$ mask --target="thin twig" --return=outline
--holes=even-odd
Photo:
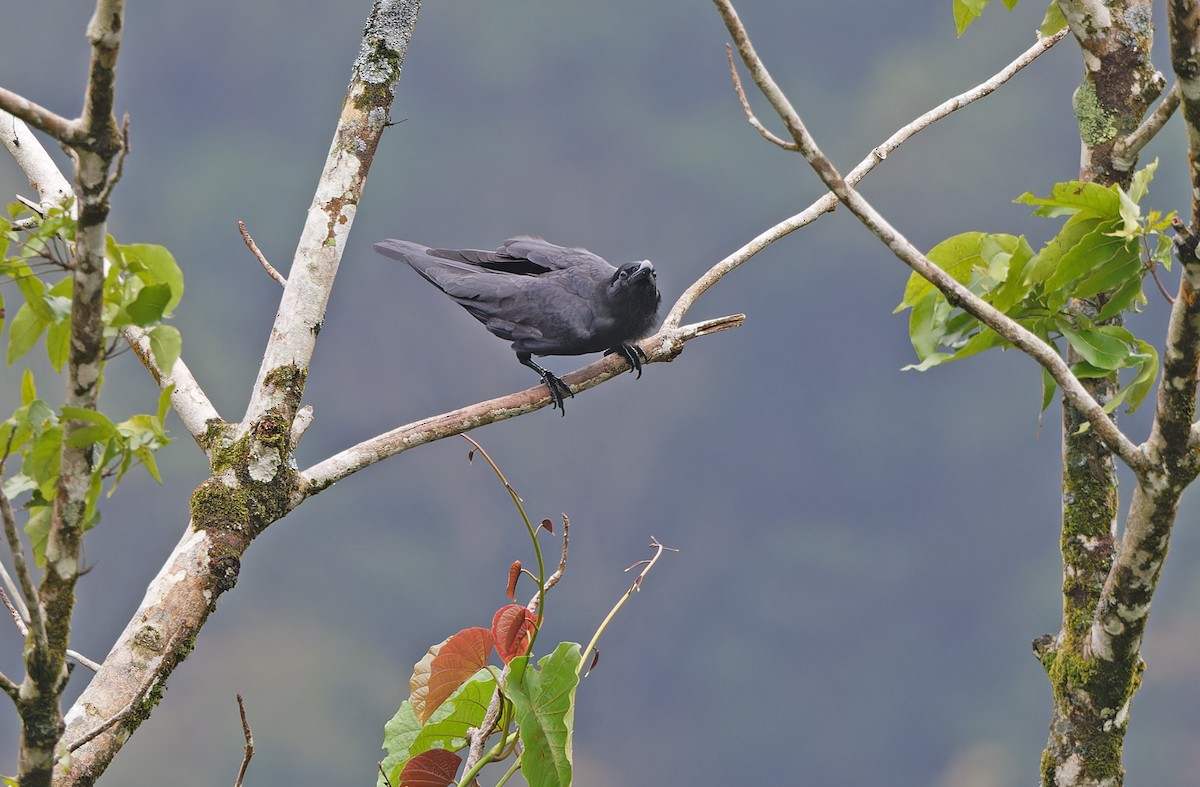
[[[545,581],[543,590],[535,593],[527,606],[530,612],[536,612],[543,596],[545,591],[547,591],[560,581],[565,571],[568,555],[570,521],[567,513],[562,513],[563,533],[560,560],[556,569]]]
[[[484,755],[486,744],[499,719],[503,702],[503,694],[501,687],[497,685],[490,700],[484,717],[479,726],[468,729],[466,736],[469,743],[468,755],[464,763],[464,772],[468,771],[476,765]]]
[[[246,245],[269,276],[282,286],[286,286],[287,280],[269,262],[259,248],[249,233],[243,220],[239,219],[237,223],[239,230]]]
[[[245,743],[244,754],[237,776],[234,787],[242,787],[243,781],[250,761],[254,754],[254,747],[252,731],[248,722],[242,697],[239,692],[236,696],[241,720]]]
[[[755,83],[783,121],[812,169],[847,208],[903,262],[945,294],[948,300],[979,320],[1044,367],[1059,386],[1065,398],[1077,408],[1108,447],[1142,479],[1154,469],[1146,454],[1126,436],[1074,375],[1057,350],[1033,333],[992,306],[929,260],[848,183],[819,148],[797,112],[774,80],[757,54],[741,21],[729,0],[714,0],[742,58]]]
[[[0,514],[18,582],[20,591],[18,598],[23,598],[25,605],[24,613],[33,632],[35,646],[43,650],[48,647],[47,633],[42,614],[41,605],[34,580],[26,559],[11,501],[0,487]],[[0,477],[11,449],[15,431],[10,434],[3,454],[0,458]]]
[[[581,673],[587,661],[588,654],[596,650],[597,643],[604,631],[619,611],[634,593],[640,590],[641,585],[644,579],[665,551],[678,552],[678,549],[667,547],[662,544],[652,534],[650,548],[655,550],[653,557],[638,561],[624,570],[628,572],[639,566],[643,567],[629,588],[615,604],[598,627],[591,640],[581,654],[581,659],[577,669],[577,674]]]
[[[132,699],[116,713],[90,732],[77,741],[67,746],[67,752],[73,752],[90,742],[129,715],[134,709],[140,705],[141,694]]]
[[[19,620],[23,621],[28,618],[28,612],[25,606],[24,601],[4,563],[0,560],[0,582],[7,591],[4,598],[12,600],[6,601],[6,607],[15,603],[14,611]]]
[[[1052,36],[1041,39],[989,79],[970,89],[945,101],[906,124],[870,152],[845,178],[848,184],[855,185],[908,139],[948,115],[989,95],[1031,63],[1069,33],[1065,29]],[[836,207],[838,200],[834,194],[828,192],[803,211],[771,227],[713,266],[684,292],[672,307],[664,323],[664,328],[680,325],[686,313],[700,296],[726,275],[772,243],[805,226]]]
[[[28,636],[29,630],[22,613],[18,610],[9,594],[4,589],[0,587],[0,600],[9,611],[20,634],[23,638]],[[98,671],[101,665],[89,658],[71,649],[66,649],[66,655],[93,672]],[[17,595],[16,602],[21,604],[21,599]]]
[[[130,150],[129,130],[130,120],[127,112],[123,117],[120,129],[121,145],[115,159],[113,170],[108,175],[101,197],[103,201],[108,201],[114,188],[123,175],[123,167]]]
[[[798,151],[798,147],[795,142],[782,139],[766,128],[754,115],[742,86],[734,61],[732,46],[727,43],[726,46],[728,62],[732,81],[748,121],[766,140],[788,151]]]

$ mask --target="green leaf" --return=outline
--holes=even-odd
[[[1145,303],[1142,278],[1138,276],[1129,279],[1115,291],[1101,309],[1096,317],[1097,321],[1103,321],[1130,307],[1135,303]]]
[[[49,325],[46,335],[46,344],[48,359],[55,372],[60,372],[68,359],[70,350],[71,321],[67,319]]]
[[[1158,376],[1159,358],[1157,350],[1150,344],[1141,340],[1135,340],[1136,352],[1146,359],[1137,365],[1138,373],[1135,377],[1122,391],[1128,403],[1127,412],[1132,413],[1137,409],[1150,391]]]
[[[928,259],[961,283],[966,284],[970,281],[972,268],[983,263],[980,253],[980,242],[985,234],[980,232],[966,232],[947,239],[933,247],[927,254]],[[895,312],[911,306],[928,293],[937,291],[934,285],[914,272],[909,278],[901,304],[896,308]]]
[[[1102,222],[1093,231],[1080,238],[1076,244],[1065,251],[1059,262],[1058,268],[1045,282],[1045,288],[1050,291],[1059,291],[1068,290],[1070,285],[1110,260],[1124,248],[1125,240],[1113,236],[1109,231],[1114,226],[1112,222]],[[1061,292],[1064,302],[1068,292]]]
[[[160,322],[172,297],[172,291],[167,283],[143,286],[133,301],[126,306],[126,312],[134,324],[143,327],[152,325]]]
[[[1028,294],[1031,286],[1026,274],[1031,262],[1036,256],[1024,235],[1016,239],[1016,246],[1011,254],[1008,267],[1001,286],[995,291],[991,299],[992,305],[1001,312],[1007,313]]]
[[[1151,162],[1141,169],[1136,171],[1132,177],[1128,196],[1134,203],[1139,203],[1148,192],[1149,184],[1152,180],[1158,165],[1158,158]]]
[[[91,426],[74,429],[67,440],[68,444],[76,447],[80,447],[99,442],[105,442],[115,434],[116,426],[107,416],[96,410],[71,406],[63,406],[60,411],[62,420],[83,421]]]
[[[1086,298],[1117,289],[1132,281],[1137,283],[1140,291],[1141,275],[1144,267],[1136,243],[1126,243],[1109,260],[1103,263],[1072,289],[1072,297]]]
[[[496,685],[496,680],[487,668],[480,670],[439,705],[410,747],[410,757],[431,749],[442,749],[454,751],[467,746],[466,731],[482,723]]]
[[[34,380],[33,375],[30,369],[26,368],[23,373],[21,384],[21,397],[22,405],[28,405],[37,399],[37,392]]]
[[[382,770],[388,774],[389,781],[398,777],[399,770],[410,757],[409,750],[421,730],[421,725],[414,714],[411,702],[404,700],[396,714],[384,726],[383,749],[388,752],[381,764]],[[382,773],[377,779],[377,787],[386,787]],[[397,783],[392,781],[393,786]]]
[[[45,299],[45,284],[32,271],[27,265],[21,265],[14,268],[10,274],[16,283],[25,300],[25,305],[35,312],[37,316],[44,320],[49,321],[54,319],[54,315]]]
[[[50,325],[51,321],[40,316],[25,302],[17,311],[9,326],[9,339],[6,357],[6,363],[10,365],[30,350],[37,341],[43,331]]]
[[[1043,366],[1042,371],[1042,393],[1041,412],[1044,412],[1053,400],[1058,385],[1048,371]]]
[[[1064,324],[1059,327],[1070,345],[1092,366],[1111,371],[1121,368],[1130,353],[1128,344],[1120,339],[1095,329],[1069,327]]]
[[[496,685],[495,677],[486,669],[481,669],[449,697],[442,702],[424,725],[417,719],[411,701],[405,700],[394,717],[385,725],[383,747],[388,753],[381,764],[394,785],[399,783],[395,779],[403,765],[410,759],[432,749],[458,750],[466,746],[466,731],[472,727],[478,727],[482,722]]]
[[[519,656],[510,661],[508,678],[505,684],[505,695],[512,701],[522,743],[521,772],[530,787],[557,787],[570,784],[572,776],[572,746],[575,694],[579,679],[576,671],[581,659],[580,646],[576,643],[563,642],[550,654],[539,660],[537,669],[529,669],[529,656]]]
[[[957,35],[961,37],[969,25],[980,15],[989,0],[953,0],[953,13]]]
[[[178,304],[183,294],[184,288],[183,275],[174,257],[165,247],[154,244],[131,244],[117,246],[125,260],[128,271],[137,277],[147,286],[159,284],[166,285],[171,293],[161,314],[168,316]]]
[[[160,428],[165,428],[165,418],[171,406],[171,397],[175,388],[175,384],[173,383],[162,389],[158,398],[157,407],[156,418]]]
[[[1085,237],[1099,230],[1103,223],[1095,217],[1083,215],[1074,215],[1065,223],[1056,236],[1049,241],[1037,254],[1028,272],[1028,280],[1033,284],[1042,284],[1057,270],[1064,255],[1072,249]]]
[[[924,371],[954,359],[955,354],[948,352],[934,352],[925,356],[923,360],[917,364],[910,364],[901,368],[901,371],[907,371],[911,370],[918,371]]]
[[[149,336],[151,351],[156,364],[163,375],[169,375],[181,352],[181,335],[176,327],[168,325],[159,325],[149,331]]]
[[[1027,191],[1013,202],[1029,204],[1036,207],[1032,215],[1050,217],[1079,212],[1092,215],[1094,217],[1110,219],[1120,217],[1120,198],[1118,194],[1119,189],[1103,186],[1093,182],[1067,181],[1054,184],[1050,197],[1040,198]]]
[[[42,567],[45,563],[45,552],[52,519],[52,508],[43,505],[34,508],[31,512],[24,528],[24,532],[30,537],[30,545],[32,549],[36,566]]]
[[[1047,8],[1042,21],[1038,29],[1038,33],[1040,37],[1045,38],[1052,36],[1067,26],[1067,22],[1058,4],[1057,0],[1051,0]]]

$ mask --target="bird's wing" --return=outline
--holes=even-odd
[[[512,238],[505,241],[497,251],[497,255],[515,260],[524,260],[550,270],[562,270],[570,268],[580,268],[588,270],[592,275],[608,277],[615,273],[615,268],[602,258],[585,249],[559,246],[539,237],[526,235]]]

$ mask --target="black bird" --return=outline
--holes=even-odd
[[[558,377],[532,360],[531,355],[578,355],[601,351],[620,354],[640,378],[645,352],[633,342],[651,334],[657,325],[660,300],[654,268],[650,261],[630,262],[617,268],[585,249],[562,247],[533,236],[519,236],[505,241],[497,251],[436,249],[403,240],[389,239],[373,245],[375,252],[408,263],[415,271],[458,303],[496,336],[510,341],[520,363],[536,371],[548,389],[553,403],[565,415],[564,396],[574,396],[570,388]]]

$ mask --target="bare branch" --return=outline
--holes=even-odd
[[[27,614],[18,610],[9,594],[4,589],[0,587],[0,600],[8,610],[18,630],[22,637],[28,637],[29,628],[25,620]],[[67,656],[93,672],[99,671],[100,665],[93,660],[71,649],[66,649]],[[24,608],[21,598],[17,595],[16,602]],[[0,564],[0,569],[4,568]],[[7,576],[7,572],[3,572]]]
[[[759,133],[766,140],[788,151],[798,151],[797,143],[784,140],[767,129],[755,116],[750,106],[739,77],[733,57],[732,47],[726,43],[727,56],[732,82],[748,121]]]
[[[34,579],[25,557],[23,546],[20,540],[19,530],[11,502],[0,487],[0,516],[19,585],[20,596],[16,597],[18,602],[23,599],[24,605],[22,611],[28,618],[28,622],[34,633],[34,645],[42,649],[49,647],[41,603],[38,596]],[[16,618],[20,625],[22,616],[17,614]],[[0,471],[2,471],[4,462],[0,460]]]
[[[1056,349],[990,305],[929,260],[891,225],[856,191],[851,187],[819,148],[789,101],[776,84],[752,46],[747,33],[729,0],[714,0],[754,81],[784,122],[811,167],[843,204],[903,262],[942,291],[950,302],[971,314],[1043,366],[1058,384],[1064,395],[1086,418],[1101,440],[1136,473],[1142,476],[1151,469],[1150,461],[1120,429],[1073,374]]]
[[[1181,102],[1180,84],[1176,81],[1156,108],[1140,125],[1136,130],[1115,144],[1112,153],[1114,166],[1124,172],[1132,169],[1140,152],[1158,133],[1178,108]]]
[[[26,176],[31,186],[37,192],[42,215],[52,206],[64,204],[74,196],[70,183],[61,173],[41,143],[24,122],[9,113],[0,111],[0,141]]]
[[[245,744],[244,749],[244,755],[236,778],[234,787],[241,787],[251,759],[255,752],[252,732],[247,717],[245,710],[242,696],[239,692],[236,696],[239,710]]]
[[[300,473],[291,504],[293,508],[309,496],[316,494],[338,481],[372,464],[417,446],[540,409],[552,403],[546,387],[541,384],[523,391],[481,402],[405,425],[364,441],[322,461]],[[738,314],[672,329],[666,327],[639,344],[647,355],[646,363],[670,361],[679,355],[685,341],[740,325],[746,316]],[[628,370],[627,361],[613,353],[561,378],[577,393],[596,386]]]
[[[259,248],[249,233],[243,220],[239,219],[237,223],[239,230],[245,244],[271,278],[281,285],[286,286],[287,282],[285,278],[271,265]]]
[[[67,119],[7,89],[0,87],[0,110],[23,121],[48,134],[58,140],[68,144],[79,135],[78,121]]]
[[[899,129],[886,140],[871,151],[844,179],[848,184],[855,185],[907,140],[932,124],[990,94],[1035,60],[1066,35],[1068,31],[1064,30],[1052,36],[1041,39],[989,79],[970,89],[943,102]],[[836,207],[838,200],[834,194],[828,193],[801,212],[773,226],[715,265],[686,290],[672,307],[665,321],[666,326],[677,326],[697,299],[723,277],[772,243],[805,226]]]

